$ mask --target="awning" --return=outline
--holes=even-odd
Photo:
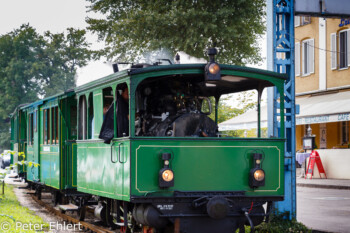
[[[345,92],[340,92],[336,93],[313,96],[301,98],[296,98],[296,102],[300,105],[300,114],[296,116],[296,124],[298,125],[313,124],[333,122],[346,121],[350,121],[350,91]]]
[[[350,91],[346,92],[342,92],[313,96],[296,98],[296,104],[299,104],[300,108],[300,114],[296,116],[296,125],[314,124],[345,121],[350,121]],[[219,130],[222,131],[229,130],[246,129],[250,129],[257,128],[257,110],[251,110],[241,115],[226,121],[219,124]],[[261,108],[261,127],[267,127],[267,106],[263,105]]]
[[[219,124],[219,131],[233,130],[246,129],[252,129],[257,128],[257,119],[258,115],[257,109],[252,109],[243,114],[226,121]],[[261,106],[261,127],[266,129],[267,125],[267,106],[265,106],[267,105]]]

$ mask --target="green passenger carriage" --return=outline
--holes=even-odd
[[[232,232],[246,224],[253,226],[259,224],[269,213],[272,202],[282,200],[284,195],[284,100],[279,99],[280,125],[279,138],[266,138],[261,137],[260,116],[260,102],[262,91],[267,87],[276,87],[282,99],[283,95],[285,76],[276,73],[250,68],[228,65],[218,65],[212,60],[207,64],[149,65],[145,64],[135,65],[130,69],[119,72],[76,88],[72,91],[19,108],[15,120],[21,115],[27,124],[22,123],[25,133],[20,139],[27,142],[20,148],[25,148],[27,160],[40,163],[40,167],[35,170],[27,168],[27,181],[43,184],[66,196],[74,195],[72,199],[82,210],[92,200],[98,203],[94,214],[114,229],[119,228],[125,232],[142,228],[150,233],[152,230],[190,232]],[[241,138],[228,136],[218,132],[218,104],[221,96],[248,90],[256,90],[258,94],[257,117],[257,136],[253,138]],[[124,113],[128,123],[127,127],[120,124],[121,100],[129,105]],[[111,138],[107,139],[102,136],[108,131]],[[212,111],[215,119],[208,118]],[[122,96],[126,89],[128,97]],[[266,211],[262,206],[268,202]]]

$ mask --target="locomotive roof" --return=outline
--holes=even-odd
[[[173,71],[174,74],[181,74],[180,70],[182,70],[187,74],[192,71],[194,73],[204,73],[205,64],[180,64],[151,66],[144,68],[130,69],[117,72],[107,76],[77,87],[75,89],[76,92],[82,92],[91,88],[101,85],[107,84],[116,80],[124,78],[128,76],[132,79],[138,77],[132,77],[148,73],[160,72],[164,71],[171,72]],[[275,78],[283,80],[287,80],[287,75],[265,70],[260,69],[241,66],[220,64],[221,70],[225,71],[235,71],[239,72],[239,76],[246,77],[250,77],[254,74],[258,74],[267,78]]]
[[[29,104],[23,104],[17,107],[20,109],[24,109],[37,106],[43,104],[45,102],[52,100],[56,98],[67,96],[67,97],[73,95],[74,93],[74,89],[70,89],[64,92],[61,92],[55,95],[47,97],[43,99],[41,99]]]

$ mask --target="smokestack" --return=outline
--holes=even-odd
[[[112,64],[114,73],[118,72],[119,71],[118,64],[119,63],[114,63],[116,64]]]
[[[175,64],[180,64],[180,55],[177,53],[175,57]]]

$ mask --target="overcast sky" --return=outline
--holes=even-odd
[[[60,33],[66,30],[66,28],[71,27],[82,29],[86,29],[87,25],[85,19],[87,15],[86,8],[88,2],[84,0],[0,0],[0,35],[5,34],[13,30],[18,28],[23,24],[28,23],[36,29],[38,33],[42,34],[44,32],[49,30],[53,33]],[[112,73],[112,69],[110,65],[106,64],[102,61],[95,62],[91,62],[88,66],[78,70],[77,86]],[[94,48],[98,48],[102,46],[96,42],[96,37],[90,34],[87,37],[90,43],[92,43]]]
[[[23,24],[28,23],[36,29],[38,33],[42,34],[44,32],[49,30],[53,33],[62,33],[66,28],[71,27],[83,29],[87,27],[85,19],[88,14],[85,10],[89,3],[85,0],[0,0],[0,34],[2,35],[20,27]],[[104,61],[98,61],[96,62],[91,62],[88,66],[78,70],[78,74],[77,85],[81,85],[88,82],[112,73],[112,68],[110,64],[105,64]],[[95,36],[89,34],[87,37],[89,42],[93,44],[93,48],[100,48],[102,44],[97,44]],[[266,54],[265,41],[262,41],[261,46],[263,50],[262,54]],[[265,63],[263,63],[258,67],[265,68]],[[186,57],[182,56],[181,60],[183,63]]]

